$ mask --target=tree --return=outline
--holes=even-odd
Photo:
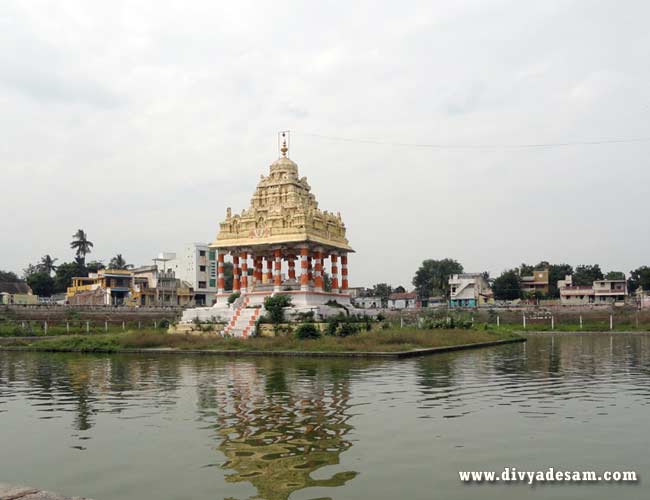
[[[86,264],[85,263],[85,258],[87,254],[91,253],[91,250],[94,244],[88,240],[85,231],[79,228],[73,236],[73,240],[70,244],[70,247],[76,251],[77,262],[82,265]]]
[[[51,276],[52,272],[56,270],[55,262],[59,259],[53,258],[48,254],[46,255],[42,257],[39,265],[38,266],[41,270]]]
[[[631,293],[635,292],[640,286],[646,292],[650,291],[650,266],[642,266],[630,272],[630,277],[628,281],[628,288]]]
[[[440,260],[433,260],[431,259],[425,260],[417,271],[412,282],[416,289],[419,296],[425,299],[434,294],[439,294],[449,298],[449,287],[448,280],[451,275],[463,272],[463,266],[455,260],[447,258]]]
[[[372,295],[375,296],[380,297],[381,301],[382,307],[387,307],[389,297],[393,290],[391,286],[385,283],[379,283],[374,285],[372,291]]]
[[[13,272],[9,271],[4,271],[0,270],[0,281],[9,282],[16,282],[20,281],[19,277]]]
[[[625,275],[623,272],[617,271],[610,271],[605,275],[605,279],[610,280],[625,280]]]
[[[86,269],[88,273],[96,273],[101,269],[105,269],[105,265],[100,261],[91,261],[86,264]]]
[[[331,292],[332,290],[332,279],[330,275],[326,272],[323,272],[322,279],[323,277],[323,290],[326,292]]]
[[[50,297],[55,291],[55,280],[50,275],[50,274],[44,271],[41,271],[34,273],[27,277],[26,281],[34,293],[39,296]]]
[[[593,265],[580,265],[576,267],[573,276],[573,284],[579,286],[590,286],[594,283],[592,282],[603,279],[603,274],[598,264]]]
[[[399,285],[392,291],[395,293],[405,293],[406,291],[406,290],[403,286]]]
[[[30,264],[24,269],[23,270],[23,274],[22,276],[25,281],[28,277],[39,272],[40,270],[39,265]]]
[[[55,291],[58,293],[66,291],[67,287],[71,286],[72,277],[80,277],[87,276],[86,268],[81,266],[79,262],[76,259],[75,262],[63,263],[57,267],[55,278]]]
[[[133,266],[127,263],[121,254],[117,254],[116,256],[111,259],[108,265],[108,269],[123,270],[133,267]]]
[[[500,276],[495,279],[492,287],[495,299],[500,300],[513,300],[521,298],[522,295],[519,271],[515,269],[504,271]]]

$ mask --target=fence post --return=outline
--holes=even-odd
[[[614,315],[610,314],[610,330],[613,330],[613,316]]]
[[[66,333],[70,334],[68,333],[70,333],[69,323],[70,322],[66,321]]]
[[[105,332],[108,332],[108,322],[109,321],[105,320]]]
[[[89,322],[87,319],[86,324],[86,332],[89,333]]]
[[[47,321],[44,321],[44,334],[47,335],[48,327]]]
[[[496,319],[496,323],[497,327],[500,327],[500,318],[497,314]]]
[[[583,328],[583,319],[581,314],[579,317],[580,330],[581,329]]]
[[[141,321],[138,321],[138,329],[141,329]]]
[[[554,330],[554,316],[551,316],[551,329]]]
[[[526,319],[525,312],[522,317],[523,319],[523,328],[526,329]]]
[[[125,328],[125,321],[122,321],[122,329],[124,332]]]
[[[154,321],[153,324],[154,325],[154,329],[157,329],[157,321]]]
[[[21,323],[21,327],[24,331],[25,327],[25,321],[22,321]]]

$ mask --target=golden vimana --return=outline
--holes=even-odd
[[[270,166],[269,176],[262,175],[251,201],[250,207],[239,214],[233,215],[229,207],[226,212],[226,219],[220,223],[220,230],[211,247],[218,248],[249,247],[305,242],[310,242],[335,249],[353,251],[346,237],[346,229],[339,213],[335,213],[319,210],[317,202],[305,177],[299,178],[297,164],[286,157],[286,143],[282,148],[282,156]]]

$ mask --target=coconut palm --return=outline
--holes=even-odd
[[[133,267],[132,265],[126,263],[125,259],[123,258],[122,254],[118,254],[110,260],[108,267],[109,269],[113,269],[124,270]]]
[[[85,265],[85,256],[91,252],[91,248],[94,246],[93,243],[88,240],[85,231],[79,228],[73,237],[74,238],[70,245],[71,248],[76,250],[77,262],[81,264],[81,265]]]
[[[59,259],[53,258],[48,254],[46,255],[42,257],[39,266],[41,270],[49,275],[59,267],[54,264]]]

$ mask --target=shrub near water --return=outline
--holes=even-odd
[[[317,327],[313,324],[309,323],[302,323],[297,329],[295,334],[296,338],[303,339],[316,339],[321,337],[321,333]]]

